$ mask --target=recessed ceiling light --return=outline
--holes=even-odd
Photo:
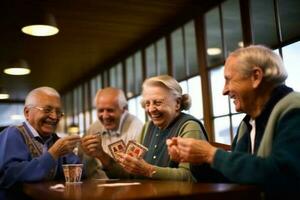
[[[208,48],[207,50],[207,54],[210,55],[218,55],[222,53],[220,52],[222,52],[220,48]]]
[[[238,46],[240,47],[244,47],[244,45],[243,41],[239,41],[241,42],[238,42]]]

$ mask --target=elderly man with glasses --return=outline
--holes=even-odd
[[[3,130],[0,134],[0,189],[10,189],[22,182],[31,182],[45,180],[61,179],[64,178],[62,166],[63,163],[79,163],[79,158],[72,152],[77,143],[80,142],[80,137],[77,135],[68,136],[60,139],[56,134],[55,131],[60,120],[63,115],[61,108],[61,103],[60,96],[57,91],[49,87],[41,87],[33,90],[28,94],[25,101],[24,114],[26,120],[21,126],[11,126]]]

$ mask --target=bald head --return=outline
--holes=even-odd
[[[127,102],[123,91],[119,89],[110,87],[109,87],[98,91],[95,97],[95,105],[97,110],[97,114],[98,118],[104,127],[108,130],[117,130],[120,124],[120,120],[122,115],[127,109]]]
[[[127,101],[123,91],[120,89],[111,87],[107,87],[99,90],[98,91],[96,95],[94,101],[96,106],[100,98],[104,98],[114,100],[116,100],[118,104],[120,109],[127,109]]]

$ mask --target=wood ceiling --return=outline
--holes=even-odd
[[[0,0],[0,7],[1,14],[0,25],[0,68],[1,72],[0,85],[10,93],[11,97],[8,102],[22,101],[31,89],[41,86],[51,86],[62,92],[74,86],[80,82],[97,74],[114,61],[126,56],[132,51],[144,46],[154,38],[175,28],[181,23],[189,19],[197,12],[203,12],[220,0],[209,1],[191,0]],[[57,35],[48,37],[34,37],[23,34],[20,30],[25,22],[37,16],[40,11],[46,11],[54,15],[60,30]],[[25,59],[30,65],[32,72],[26,76],[13,76],[4,74],[3,70],[8,63],[19,58]]]

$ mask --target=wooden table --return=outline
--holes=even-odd
[[[71,199],[79,200],[83,199],[90,200],[96,199],[100,200],[137,199],[193,199],[228,199],[232,200],[237,199],[252,199],[250,200],[260,199],[260,192],[256,187],[248,185],[226,184],[191,183],[186,182],[166,181],[142,180],[122,180],[116,181],[116,183],[135,182],[140,182],[140,185],[121,186],[113,187],[108,187],[98,186],[104,183],[104,181],[91,180],[87,180],[80,184],[66,185],[62,191],[57,191],[49,189],[49,187],[60,182],[41,182],[37,183],[23,184],[22,191],[32,199],[41,199],[46,200],[51,199],[60,200],[64,199],[65,200]]]

